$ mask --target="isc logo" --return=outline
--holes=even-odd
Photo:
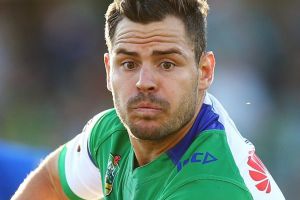
[[[177,167],[178,172],[185,166],[190,163],[192,164],[195,163],[202,164],[204,165],[218,160],[217,158],[210,153],[208,152],[203,153],[201,152],[197,152],[193,154],[191,158],[184,160],[183,162],[181,161],[178,162]]]

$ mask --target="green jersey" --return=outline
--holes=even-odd
[[[180,142],[148,164],[140,167],[135,167],[135,155],[127,131],[121,122],[114,109],[108,110],[97,115],[87,124],[82,133],[66,144],[59,157],[59,171],[61,183],[66,194],[70,199],[99,199],[103,198],[114,200],[178,200],[191,199],[210,200],[231,199],[244,200],[257,199],[261,200],[265,199],[280,200],[284,198],[280,190],[270,174],[256,155],[254,146],[240,135],[234,124],[220,103],[212,95],[207,94],[203,105],[192,127]]]

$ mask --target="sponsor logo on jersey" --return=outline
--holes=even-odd
[[[113,187],[113,183],[116,176],[119,170],[119,164],[118,164],[121,159],[122,158],[118,155],[114,155],[110,154],[109,158],[108,165],[105,177],[105,195],[107,196],[111,194]]]
[[[215,156],[208,152],[195,152],[191,157],[191,158],[181,161],[180,160],[177,164],[177,168],[178,172],[182,170],[182,168],[189,164],[200,164],[205,165],[214,162],[218,160]]]
[[[266,193],[270,193],[271,191],[271,184],[268,176],[268,172],[266,168],[262,162],[257,155],[256,155],[253,151],[249,157],[248,156],[248,160],[247,164],[252,168],[250,169],[249,170],[249,174],[253,181],[254,180],[256,183],[256,185],[255,185],[258,190]]]

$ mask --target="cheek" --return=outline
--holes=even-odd
[[[198,77],[196,73],[190,73],[192,72],[186,73],[188,72],[183,72],[178,76],[176,77],[171,80],[169,86],[172,89],[169,91],[172,91],[171,94],[178,95],[176,94],[180,95],[192,93],[196,90],[198,83]]]
[[[166,87],[167,92],[166,92],[170,103],[173,104],[173,107],[180,107],[183,102],[191,100],[191,98],[196,98],[197,84],[197,79],[194,77],[191,78],[189,75],[189,79],[187,75],[187,77],[182,77],[169,82],[168,85],[167,89]]]
[[[112,93],[115,99],[119,105],[126,105],[127,102],[130,97],[131,95],[132,97],[133,87],[131,83],[130,85],[130,82],[121,76],[114,75],[116,76],[112,76],[111,79]]]

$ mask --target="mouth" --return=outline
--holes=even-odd
[[[170,106],[170,104],[165,100],[161,98],[155,96],[151,94],[146,96],[145,94],[141,93],[137,94],[139,95],[133,97],[128,100],[127,106],[128,112],[132,114],[130,115],[134,118],[143,119],[157,119],[161,114],[165,113],[169,110]]]
[[[156,114],[163,111],[162,107],[155,104],[145,102],[141,102],[136,105],[132,106],[132,110],[134,111],[145,115],[150,114]]]

